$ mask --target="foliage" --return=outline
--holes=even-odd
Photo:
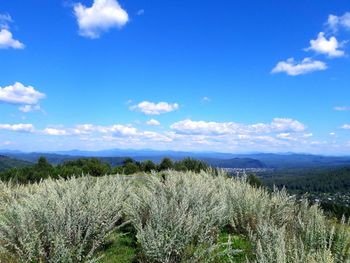
[[[10,256],[14,262],[93,262],[97,260],[101,262],[113,262],[113,253],[117,259],[144,262],[164,263],[214,262],[295,263],[337,263],[350,262],[350,228],[345,219],[335,224],[329,221],[317,205],[310,205],[307,200],[297,200],[284,190],[269,191],[261,187],[257,188],[247,181],[247,177],[237,178],[228,177],[222,173],[215,170],[215,176],[210,172],[180,172],[168,170],[137,176],[113,176],[73,178],[68,180],[46,180],[38,184],[23,186],[0,183],[0,260],[11,263]],[[119,225],[129,223],[130,230],[121,235]],[[136,163],[128,161],[126,165]],[[46,166],[45,161],[40,164]]]
[[[101,249],[101,259],[98,261],[101,263],[127,263],[136,262],[137,254],[137,246],[136,241],[133,235],[135,233],[125,233],[121,234],[116,232],[114,232],[108,239],[105,245]]]
[[[155,174],[147,178],[142,186],[136,186],[129,201],[127,208],[127,213],[130,217],[131,221],[137,230],[137,237],[140,243],[145,257],[151,262],[179,262],[192,259],[198,251],[191,252],[191,255],[186,255],[187,248],[193,245],[200,247],[204,246],[210,246],[214,241],[219,228],[225,220],[225,199],[221,196],[216,194],[217,189],[215,178],[208,176],[201,176],[197,177],[190,173],[179,173],[173,172],[166,176],[165,180]]]
[[[350,167],[342,167],[340,168],[324,168],[302,169],[298,169],[278,170],[273,172],[273,174],[268,174],[264,175],[265,177],[269,176],[271,178],[265,178],[264,183],[266,186],[271,187],[274,185],[280,188],[285,186],[288,190],[292,191],[309,192],[347,192],[350,187]]]
[[[208,165],[203,162],[189,158],[174,163],[168,158],[164,158],[159,165],[155,164],[150,159],[139,163],[131,158],[125,158],[122,163],[122,165],[112,168],[108,163],[104,162],[97,158],[83,158],[67,161],[62,164],[54,166],[49,163],[44,157],[39,157],[37,164],[20,168],[14,168],[1,173],[0,174],[0,180],[17,182],[22,184],[39,182],[44,179],[51,178],[62,178],[67,179],[73,176],[78,177],[84,175],[89,175],[98,177],[109,174],[124,174],[129,175],[142,172],[145,173],[150,173],[153,171],[163,171],[175,168],[177,171],[193,171],[198,172],[209,169]]]
[[[103,243],[111,232],[116,228],[122,216],[122,206],[127,195],[128,183],[121,177],[108,177],[98,178],[84,177],[79,179],[73,178],[67,181],[61,180],[47,180],[39,184],[23,187],[15,187],[7,186],[7,200],[1,203],[0,238],[0,252],[13,256],[20,262],[95,262],[95,252]]]
[[[32,163],[20,160],[15,159],[0,155],[0,172],[2,172],[15,167],[19,167],[21,168],[23,167],[32,165]]]

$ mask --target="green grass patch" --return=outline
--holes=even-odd
[[[129,263],[136,262],[137,253],[137,249],[134,244],[134,238],[129,235],[119,234],[114,232],[109,239],[109,240],[105,246],[103,251],[100,253],[102,257],[99,263]]]
[[[221,233],[218,239],[218,243],[221,244],[226,244],[230,241],[231,245],[229,249],[230,250],[234,252],[232,253],[229,252],[229,255],[223,253],[227,248],[223,247],[220,249],[219,254],[222,253],[218,258],[216,262],[233,262],[242,263],[247,261],[247,259],[252,260],[254,259],[254,255],[253,246],[246,237],[245,237],[241,235],[231,235],[226,232],[222,232],[224,233]]]

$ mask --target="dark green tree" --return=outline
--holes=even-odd
[[[159,169],[160,171],[172,169],[174,168],[174,164],[172,160],[169,158],[163,158],[163,159],[159,165]]]
[[[156,163],[155,165],[151,160],[147,160],[141,163],[141,169],[143,172],[147,172],[148,173],[157,169]]]

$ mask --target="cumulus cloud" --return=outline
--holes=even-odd
[[[344,44],[343,42],[339,43],[337,39],[333,36],[328,39],[325,36],[324,32],[320,32],[318,35],[317,39],[313,40],[310,40],[310,47],[307,48],[306,51],[310,51],[311,50],[315,52],[320,54],[324,54],[330,57],[341,57],[345,55],[345,53],[343,50],[339,50]]]
[[[25,124],[21,123],[19,124],[0,124],[0,130],[4,130],[18,132],[23,132],[30,133],[34,132],[34,126],[31,124]]]
[[[18,40],[14,39],[12,34],[8,29],[4,28],[0,30],[0,49],[6,49],[10,48],[17,49],[22,49],[25,47],[23,43],[22,43]]]
[[[350,111],[350,107],[346,106],[337,106],[333,108],[335,109],[333,110],[338,111]]]
[[[346,12],[344,15],[340,16],[333,15],[329,15],[328,19],[326,24],[328,28],[334,32],[337,32],[339,29],[340,28],[350,29],[350,12]]]
[[[146,122],[146,124],[150,126],[159,126],[160,124],[160,122],[154,119],[152,119]]]
[[[325,62],[314,60],[311,58],[307,58],[303,59],[300,63],[295,61],[294,58],[290,58],[285,61],[282,61],[278,62],[276,66],[272,69],[271,73],[283,73],[283,72],[291,76],[296,76],[298,75],[310,73],[315,71],[319,71],[326,70],[327,66]]]
[[[116,136],[134,136],[138,134],[138,133],[137,129],[129,125],[116,124],[114,125],[107,126],[88,124],[81,124],[83,125],[78,125],[73,129],[72,130],[72,134],[76,134],[78,135],[83,134],[84,135],[90,134],[95,132],[99,133],[103,133],[105,134],[110,133]]]
[[[139,111],[147,115],[159,115],[165,113],[171,112],[177,110],[179,107],[180,106],[176,103],[171,103],[163,102],[155,103],[147,101],[144,101],[136,105],[130,107],[130,110],[137,111]]]
[[[42,93],[36,90],[31,86],[24,86],[21,82],[17,82],[13,85],[7,86],[2,88],[1,86],[0,89],[0,102],[3,102],[13,104],[33,105],[37,105],[41,99],[45,98],[45,94]]]
[[[208,135],[220,135],[235,134],[244,135],[257,133],[292,132],[301,132],[305,130],[305,125],[300,122],[299,121],[287,118],[274,118],[271,123],[260,123],[248,125],[234,122],[217,122],[195,121],[188,119],[174,123],[169,127],[174,131],[181,134]]]
[[[13,38],[13,34],[11,33],[9,23],[14,22],[9,14],[0,14],[0,49],[7,49],[11,48],[16,49],[22,49],[26,46],[18,40],[17,40]]]
[[[74,4],[74,13],[77,19],[79,27],[79,34],[82,36],[94,39],[95,38],[99,38],[102,33],[106,32],[110,29],[115,27],[120,28],[126,24],[129,19],[128,14],[119,4],[116,0],[94,0],[92,7],[87,7],[80,3]]]
[[[350,130],[350,124],[344,124],[342,127],[342,129]]]
[[[149,147],[169,149],[188,150],[192,149],[197,150],[216,150],[221,151],[225,150],[266,151],[282,151],[287,147],[291,150],[304,146],[311,145],[309,138],[312,137],[312,133],[308,132],[304,124],[296,120],[287,118],[275,118],[270,122],[249,124],[234,122],[218,122],[194,121],[189,119],[176,122],[171,125],[170,129],[159,131],[140,130],[134,127],[130,124],[98,125],[94,124],[82,124],[70,127],[56,126],[46,127],[36,131],[32,125],[20,124],[15,125],[5,124],[0,125],[0,129],[14,131],[30,132],[39,135],[62,137],[66,140],[88,143],[102,145],[106,147]],[[57,141],[61,139],[56,138]]]

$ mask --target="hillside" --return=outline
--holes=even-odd
[[[221,168],[265,168],[266,166],[264,163],[258,160],[250,158],[243,158],[223,159],[213,159],[209,158],[211,159],[201,159],[207,163],[211,166]]]
[[[280,188],[285,187],[290,191],[309,192],[335,193],[340,192],[349,192],[350,186],[350,167],[343,167],[339,168],[323,168],[298,170],[294,169],[275,171],[267,178],[264,179],[264,184],[271,188],[274,185]]]
[[[32,163],[25,161],[11,158],[6,156],[0,155],[0,172],[13,168],[21,168],[27,166],[32,165]]]
[[[252,158],[258,160],[262,162],[269,168],[278,168],[276,169],[283,168],[300,168],[323,167],[328,167],[343,166],[350,165],[350,157],[346,156],[329,156],[306,154],[299,154],[293,153],[285,154],[263,153],[258,153],[256,154],[248,154],[238,155],[235,157],[244,158]]]
[[[25,161],[25,162],[36,163],[41,156],[45,157],[50,164],[55,165],[62,164],[65,162],[79,159],[83,158],[87,158],[88,156],[71,155],[67,155],[52,153],[25,153],[17,152],[15,153],[7,153],[7,155],[17,159]],[[122,161],[126,158],[124,157],[95,157],[105,163],[107,163],[111,165],[112,166],[116,166],[122,164]],[[95,156],[90,156],[93,157]]]
[[[335,224],[328,220],[317,206],[310,206],[306,200],[295,200],[285,192],[269,192],[261,188],[254,188],[245,181],[216,174],[168,171],[159,174],[102,176],[96,178],[88,177],[40,181],[37,185],[0,184],[0,196],[5,196],[0,204],[0,211],[5,211],[0,218],[0,262],[98,262],[102,263],[123,262],[127,263],[138,262],[178,263],[197,262],[227,263],[231,262],[272,263],[288,262],[319,263],[336,263],[349,262],[350,235],[347,224],[339,222]]]
[[[113,150],[95,151],[80,151],[76,150],[72,151],[45,153],[41,152],[25,153],[16,151],[8,152],[4,151],[0,153],[1,154],[17,159],[32,162],[36,162],[40,156],[44,156],[51,164],[55,165],[60,164],[66,161],[89,157],[97,158],[104,162],[108,163],[113,166],[119,165],[125,157],[130,157],[137,161],[151,160],[158,163],[165,157],[169,157],[174,161],[178,161],[188,157],[198,159],[204,161],[213,166],[229,168],[268,168],[279,169],[329,167],[350,166],[350,156],[328,156],[307,154],[289,153],[263,153],[241,154],[210,152],[190,152],[168,151],[144,150],[125,150],[111,149]]]

